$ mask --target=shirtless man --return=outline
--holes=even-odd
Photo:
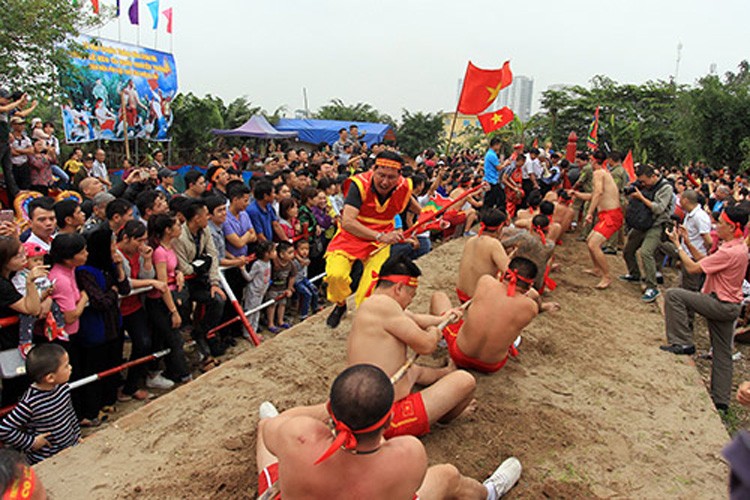
[[[392,377],[407,361],[407,346],[420,355],[430,354],[436,350],[441,334],[437,326],[452,314],[460,319],[462,311],[458,309],[448,311],[442,316],[415,314],[406,310],[416,294],[420,269],[410,260],[403,255],[391,257],[383,264],[372,295],[364,300],[354,318],[347,343],[347,361],[349,365],[364,363],[374,364]],[[476,381],[468,372],[455,370],[455,366],[450,365],[441,369],[413,365],[394,386],[396,401],[393,418],[389,427],[385,432],[385,438],[407,434],[418,436],[427,435],[433,422],[447,423],[459,416],[472,402]],[[414,384],[425,386],[423,391],[412,393]]]
[[[572,223],[575,217],[575,212],[570,206],[573,201],[568,192],[563,189],[561,189],[556,192],[551,191],[546,194],[544,200],[554,204],[554,209],[552,217],[553,221],[561,225],[561,234],[568,232],[571,230]]]
[[[514,257],[500,280],[493,276],[486,275],[479,278],[471,305],[462,321],[449,325],[442,332],[447,343],[451,359],[460,368],[472,369],[485,373],[494,373],[504,366],[510,353],[516,354],[512,344],[520,333],[540,312],[539,294],[531,287],[538,272],[537,267],[532,261],[522,257]],[[451,302],[447,295],[436,291],[431,300],[431,314],[440,315],[451,309]]]
[[[604,164],[606,156],[603,152],[598,151],[594,153],[593,193],[576,193],[577,197],[588,202],[588,210],[585,221],[588,225],[593,224],[594,214],[598,211],[597,222],[588,237],[587,244],[594,268],[586,271],[601,278],[594,288],[605,289],[610,286],[612,279],[609,272],[609,267],[601,246],[613,235],[619,230],[623,223],[624,217],[620,202],[619,190],[612,176]]]
[[[562,225],[554,220],[555,205],[551,202],[545,200],[538,204],[538,207],[525,218],[519,217],[515,223],[516,227],[527,229],[532,229],[532,220],[539,215],[545,215],[548,219],[548,224],[545,231],[545,238],[556,243],[560,240],[563,232]],[[532,210],[530,205],[529,212]],[[522,209],[519,213],[524,212]],[[531,204],[531,196],[529,201]]]
[[[348,367],[333,382],[328,403],[314,407],[293,408],[279,415],[269,402],[262,403],[256,450],[259,481],[258,495],[260,499],[283,498],[287,500],[298,498],[411,500],[418,497],[423,500],[454,498],[469,499],[497,499],[511,489],[521,475],[521,464],[515,457],[508,458],[483,484],[460,474],[456,466],[445,464],[428,467],[426,450],[418,439],[406,436],[384,440],[384,431],[389,427],[394,399],[394,391],[387,374],[373,365],[361,364]],[[333,429],[324,423],[330,421]]]
[[[540,204],[543,200],[540,190],[535,190],[530,193],[527,199],[528,208],[518,210],[516,216],[517,221],[524,220],[530,220],[534,216],[539,214],[539,208]]]
[[[553,254],[555,246],[554,242],[549,241],[543,242],[539,236],[534,234],[528,230],[515,228],[506,228],[503,232],[501,242],[508,253],[518,257],[524,257],[530,260],[536,265],[538,270],[544,270]],[[538,272],[533,286],[536,290],[542,290],[544,283],[544,273]]]
[[[481,218],[479,234],[468,239],[465,243],[459,267],[456,291],[459,301],[463,303],[469,300],[473,295],[477,282],[481,276],[486,275],[496,276],[505,271],[510,260],[500,240],[503,229],[507,222],[507,217],[504,212],[494,208],[483,213]]]
[[[467,197],[464,202],[458,210],[466,215],[466,220],[464,228],[464,236],[475,236],[471,229],[478,217],[478,211],[483,207],[483,201],[479,197],[483,194],[481,192]],[[450,192],[449,197],[452,199],[457,199],[466,191],[471,188],[472,179],[471,175],[464,175],[459,181],[459,186]]]

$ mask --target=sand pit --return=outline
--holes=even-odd
[[[464,473],[483,480],[506,456],[517,455],[524,466],[523,477],[511,496],[527,498],[725,498],[727,470],[718,453],[729,438],[691,361],[658,350],[663,338],[663,321],[656,306],[642,305],[637,288],[617,282],[607,292],[594,291],[595,279],[581,273],[588,260],[582,243],[567,242],[558,251],[563,270],[553,275],[560,285],[553,295],[564,309],[553,317],[539,317],[524,334],[520,355],[494,376],[478,375],[478,411],[424,438],[431,463],[454,462]],[[244,354],[118,421],[85,440],[81,445],[39,465],[38,471],[53,498],[255,498],[256,478],[254,451],[258,403],[269,398],[281,409],[324,401],[330,381],[344,365],[344,347],[351,316],[335,331],[328,330],[321,315]],[[425,312],[431,292],[452,290],[462,241],[446,243],[419,262],[425,274],[413,310]],[[610,258],[616,272],[622,271],[621,258]],[[440,363],[447,355],[440,351],[429,363]]]

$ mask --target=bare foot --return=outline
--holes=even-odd
[[[546,312],[550,313],[559,311],[561,308],[560,304],[557,302],[544,302],[541,307],[542,311],[542,312]]]
[[[477,404],[477,399],[472,399],[472,400],[457,418],[464,417],[472,414],[476,411],[478,403]]]
[[[604,278],[602,278],[600,282],[596,285],[595,284],[595,288],[601,290],[605,289],[609,287],[612,281],[612,279],[608,277]]]
[[[601,272],[596,269],[586,269],[583,271],[587,274],[598,277],[601,277]]]

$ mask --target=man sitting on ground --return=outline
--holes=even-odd
[[[473,295],[477,282],[481,276],[486,275],[496,276],[506,270],[509,260],[508,256],[503,246],[500,242],[500,238],[507,221],[506,214],[498,209],[493,208],[483,213],[480,224],[480,229],[478,235],[470,238],[466,241],[459,266],[458,278],[456,286],[456,292],[461,303],[468,301]]]
[[[347,362],[351,365],[362,363],[374,364],[392,376],[407,362],[407,346],[420,355],[433,353],[442,335],[436,326],[453,314],[460,319],[461,310],[449,310],[442,316],[415,314],[406,310],[416,294],[420,269],[410,260],[402,255],[389,258],[383,265],[372,295],[363,302],[354,318],[347,345]],[[435,422],[447,423],[459,416],[472,402],[476,382],[472,375],[464,371],[456,371],[452,365],[442,368],[433,368],[413,365],[394,386],[397,400],[391,425],[385,432],[386,438],[408,434],[419,436],[427,434],[430,430],[430,425]],[[427,387],[422,392],[411,393],[414,383]]]
[[[448,464],[427,467],[427,455],[423,445],[415,438],[406,436],[385,440],[384,434],[393,416],[394,390],[386,373],[373,365],[359,364],[345,369],[333,382],[328,403],[322,406],[293,408],[279,415],[268,401],[261,405],[256,454],[259,473],[258,496],[262,499],[280,498],[373,499],[419,499],[426,500],[452,498],[473,499],[496,499],[508,492],[521,476],[521,464],[515,457],[507,458],[483,484],[460,474],[455,466]],[[330,419],[334,431],[324,423]]]
[[[519,228],[532,229],[532,220],[539,215],[543,215],[547,217],[548,221],[545,231],[545,239],[557,243],[560,239],[562,235],[562,225],[554,220],[555,205],[548,201],[541,201],[535,211],[529,214],[528,217],[522,218],[520,214],[514,225]],[[531,205],[527,212],[528,213],[532,211]],[[519,213],[524,212],[522,209]],[[539,221],[544,220],[540,218]]]
[[[514,342],[521,332],[540,312],[539,294],[531,287],[538,272],[537,266],[530,260],[520,257],[514,257],[500,280],[493,276],[485,275],[478,279],[472,302],[463,320],[447,326],[442,333],[448,345],[450,357],[458,367],[490,373],[500,370],[506,363],[509,353],[514,354]],[[431,302],[431,314],[442,315],[451,310],[451,302],[447,295],[442,292],[435,292]]]

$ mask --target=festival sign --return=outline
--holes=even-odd
[[[177,91],[177,78],[175,62],[172,54],[146,48],[113,41],[90,38],[78,40],[79,45],[70,53],[74,69],[60,78],[68,99],[61,105],[66,143],[80,143],[98,140],[120,140],[136,138],[160,141],[169,141],[169,132],[172,122],[171,103]]]

